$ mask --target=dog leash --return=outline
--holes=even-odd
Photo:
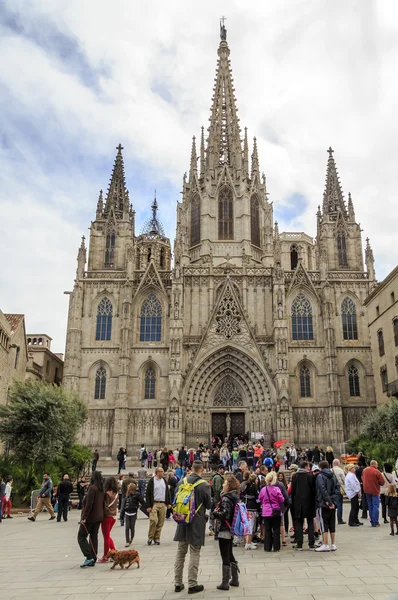
[[[81,522],[79,523],[82,525],[83,525],[86,531],[87,535],[89,538],[90,544],[96,559],[98,558],[97,553],[96,553],[91,539],[91,535],[89,533],[85,523]]]

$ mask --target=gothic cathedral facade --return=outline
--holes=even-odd
[[[91,225],[87,265],[84,238],[78,253],[76,277],[69,308],[63,385],[77,391],[87,402],[90,414],[82,432],[82,442],[99,449],[103,456],[114,456],[121,445],[133,450],[144,442],[151,449],[208,442],[212,434],[226,435],[263,433],[267,443],[285,438],[300,445],[329,443],[342,450],[343,443],[357,432],[364,413],[376,404],[366,310],[362,304],[375,285],[374,258],[367,240],[364,265],[361,233],[350,194],[345,203],[332,149],[329,153],[322,207],[317,210],[317,238],[298,232],[279,232],[268,197],[265,176],[261,174],[255,137],[250,158],[247,130],[242,134],[238,117],[226,33],[222,30],[207,139],[202,128],[199,152],[193,138],[189,175],[184,176],[181,202],[177,202],[177,224],[173,261],[171,245],[160,223],[156,198],[150,218],[138,236],[135,232],[135,216],[126,187],[122,149],[119,145],[106,198],[100,192],[95,219]]]

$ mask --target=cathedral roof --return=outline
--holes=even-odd
[[[4,315],[9,323],[11,327],[11,333],[15,332],[21,322],[24,318],[24,314],[8,314],[4,313]]]
[[[150,219],[145,223],[141,230],[141,234],[152,235],[158,235],[165,236],[165,232],[162,224],[159,220],[157,216],[158,205],[156,198],[156,192],[155,197],[152,206],[152,215]]]

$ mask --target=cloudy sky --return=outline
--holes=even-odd
[[[78,244],[94,216],[99,189],[106,190],[118,143],[123,144],[127,181],[139,228],[148,215],[155,187],[166,232],[174,240],[175,210],[184,171],[188,170],[192,135],[200,135],[200,126],[207,127],[219,39],[219,16],[225,15],[241,123],[258,139],[260,167],[266,173],[269,192],[281,230],[299,230],[315,235],[315,211],[322,200],[328,145],[333,147],[345,196],[351,190],[357,218],[374,249],[377,275],[380,280],[397,264],[396,237],[398,221],[395,198],[398,187],[398,4],[392,0],[348,0],[230,1],[198,1],[68,0],[2,0],[0,7],[0,233],[2,244],[0,307],[5,312],[24,312],[29,333],[47,333],[53,337],[53,350],[64,352],[68,297],[62,293],[73,288]]]

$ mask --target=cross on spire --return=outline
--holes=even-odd
[[[115,148],[118,150],[118,154],[121,154],[121,152],[124,148],[121,144],[120,142],[119,145]]]

